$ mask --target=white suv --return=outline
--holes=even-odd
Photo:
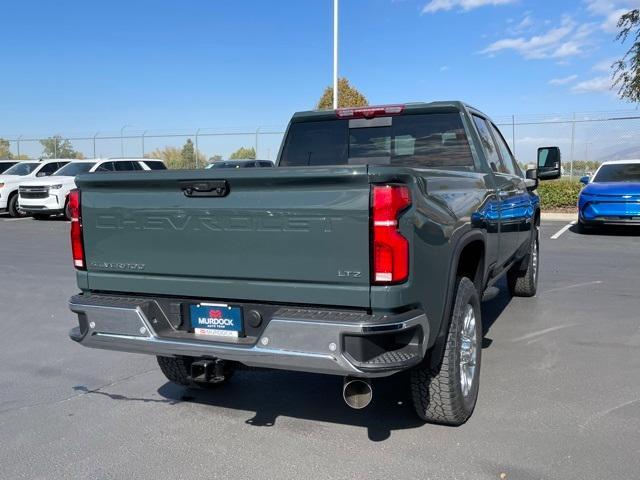
[[[136,171],[163,170],[167,168],[161,160],[151,159],[104,159],[102,160],[91,160],[75,161],[63,167],[48,178],[21,183],[19,190],[19,208],[26,213],[37,219],[44,219],[52,215],[66,212],[68,193],[75,188],[75,176],[83,173],[121,171]]]
[[[20,185],[35,178],[49,176],[73,160],[67,159],[48,159],[40,161],[22,161],[7,169],[0,177],[0,212],[7,211],[13,217],[21,216],[22,214],[19,208],[18,197],[18,190]]]

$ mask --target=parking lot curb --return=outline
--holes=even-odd
[[[542,220],[558,221],[573,221],[577,220],[577,213],[560,213],[548,212],[544,212],[540,215]]]

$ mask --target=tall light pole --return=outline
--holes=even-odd
[[[133,125],[127,124],[123,126],[122,127],[120,131],[121,135],[120,134],[121,146],[121,157],[124,157],[124,144],[123,137],[124,129],[128,127],[130,127]]]
[[[338,20],[339,0],[334,0],[333,30],[333,108],[334,110],[338,108]]]

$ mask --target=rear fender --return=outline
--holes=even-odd
[[[460,258],[463,250],[466,246],[475,241],[481,241],[485,246],[485,261],[482,262],[482,271],[481,273],[482,283],[480,287],[479,295],[482,295],[482,290],[487,282],[488,269],[486,259],[486,233],[480,230],[471,230],[460,237],[453,252],[453,259],[448,278],[446,301],[444,310],[440,324],[433,346],[429,351],[427,360],[431,368],[436,369],[439,367],[442,361],[445,346],[451,320],[451,314],[456,287],[457,274]]]

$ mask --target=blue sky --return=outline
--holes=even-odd
[[[16,0],[4,3],[0,53],[3,63],[0,109],[0,136],[63,134],[76,135],[118,131],[126,123],[131,130],[181,130],[205,127],[216,129],[284,125],[293,111],[311,108],[332,79],[332,0],[223,0],[49,1]],[[619,101],[609,89],[609,64],[624,51],[615,41],[615,20],[623,9],[640,5],[640,0],[341,0],[340,74],[349,78],[374,104],[463,98],[491,115],[630,109],[635,106]]]

